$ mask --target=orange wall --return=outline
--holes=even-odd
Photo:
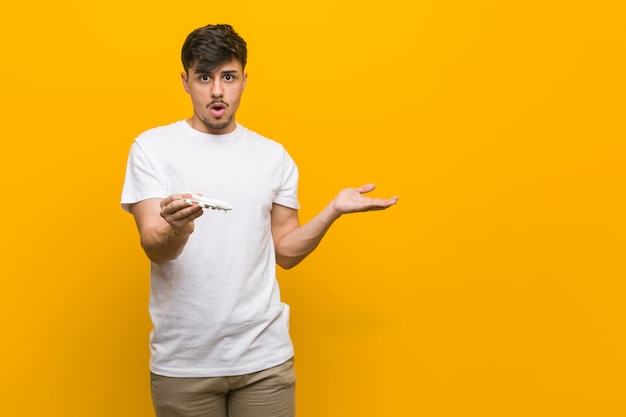
[[[284,299],[293,307],[292,332],[297,351],[299,417],[392,416],[562,417],[626,415],[626,325],[624,305],[626,229],[624,9],[620,2],[455,0],[382,3],[324,0],[305,2],[243,0],[237,3],[118,1],[13,2],[0,16],[2,118],[3,252],[0,311],[2,372],[0,387],[3,416],[151,416],[148,382],[148,264],[140,249],[133,220],[118,207],[128,147],[142,130],[190,116],[190,104],[179,83],[179,48],[188,31],[207,23],[230,22],[247,39],[250,51],[249,79],[238,121],[283,143],[301,166],[301,219],[310,219],[341,188],[376,181],[376,196],[400,195],[400,204],[388,211],[342,217],[315,254],[296,269],[280,273]]]

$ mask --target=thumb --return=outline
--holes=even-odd
[[[375,189],[375,185],[370,183],[357,188],[357,191],[362,194],[370,192],[374,190]]]

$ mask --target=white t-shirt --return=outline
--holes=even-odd
[[[232,203],[233,209],[227,212],[208,210],[195,221],[195,228],[182,253],[177,259],[161,265],[151,264],[150,312],[153,328],[150,339],[151,357],[150,370],[156,374],[175,377],[197,377],[230,376],[256,372],[280,364],[293,356],[293,348],[289,334],[289,307],[281,301],[276,275],[275,253],[271,233],[271,211],[273,203],[299,209],[297,195],[298,171],[294,162],[282,146],[239,125],[231,134],[212,135],[193,130],[185,120],[174,123],[146,131],[137,138],[131,147],[121,201],[123,209],[128,210],[128,205],[150,198],[162,198],[185,191]]]

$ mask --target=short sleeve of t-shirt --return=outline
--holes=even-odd
[[[163,175],[159,175],[155,168],[150,161],[145,149],[135,140],[130,149],[121,201],[123,210],[128,211],[130,205],[149,198],[163,198],[167,197],[167,185],[163,181]]]
[[[288,153],[284,151],[282,170],[282,187],[278,192],[274,200],[274,203],[298,210],[300,207],[298,199],[298,179],[299,173],[296,164]]]

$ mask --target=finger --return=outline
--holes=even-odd
[[[374,190],[375,189],[375,185],[370,183],[357,188],[357,191],[362,194],[370,192]]]
[[[190,207],[190,209],[193,211],[189,212],[185,209],[179,211],[175,214],[182,216],[181,217],[173,221],[179,224],[184,223],[193,222],[197,218],[204,214],[204,210],[198,206]]]
[[[369,208],[373,210],[381,210],[389,207],[397,203],[398,198],[396,197],[391,197],[393,198],[385,199],[373,199],[370,201]]]
[[[168,205],[175,200],[175,196],[170,195],[170,196],[167,197],[161,200],[160,205],[160,206],[162,209]]]
[[[197,204],[184,202],[185,206],[184,206],[175,213],[179,215],[181,219],[191,218],[192,219],[198,217],[203,213],[202,207]]]
[[[190,203],[184,200],[174,198],[170,203],[162,207],[162,216],[169,218],[174,221],[178,220],[183,219],[188,216],[197,211],[203,210],[198,205]]]

